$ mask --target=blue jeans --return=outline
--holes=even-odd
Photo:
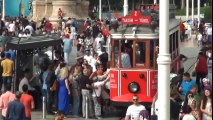
[[[75,90],[73,86],[72,88],[72,90],[73,94],[72,92],[73,98],[73,115],[79,115],[80,99],[80,93],[79,91],[79,96],[77,96],[75,91],[76,89]]]
[[[211,44],[212,42],[212,35],[208,35],[208,43]]]
[[[12,77],[13,76],[5,76],[7,77],[2,77],[3,81],[3,88],[4,86],[3,92],[6,92],[7,85],[10,85],[11,87]]]

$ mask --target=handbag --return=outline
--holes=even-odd
[[[55,80],[51,88],[52,88],[52,91],[56,91],[58,88],[58,84],[57,80]]]

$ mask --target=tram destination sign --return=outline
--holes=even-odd
[[[133,10],[131,14],[127,16],[123,16],[121,19],[121,23],[124,24],[144,24],[142,25],[146,24],[150,24],[151,20],[151,16],[142,16],[140,11],[139,10],[135,10],[134,12]]]

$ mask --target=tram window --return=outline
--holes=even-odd
[[[155,52],[153,51],[155,50],[154,46],[155,48],[154,44],[154,40],[150,40],[150,67],[154,67],[154,60],[155,62],[154,56]]]
[[[178,40],[179,36],[178,38],[179,33],[180,32],[176,31],[176,47],[178,50],[179,46],[179,38]]]
[[[146,61],[145,62],[146,58],[145,60],[146,54],[145,55],[146,51],[146,43],[142,42],[137,42],[136,45],[136,66],[144,66],[144,65]]]
[[[170,53],[172,53],[172,36],[170,35],[169,43],[170,47],[169,45],[170,49]]]
[[[115,59],[115,63],[118,63],[119,57],[118,58],[119,52],[119,42],[120,41],[116,40],[114,42],[114,49]],[[114,67],[115,67],[115,66],[114,65]]]
[[[176,47],[175,43],[176,44],[175,40],[176,42],[176,34],[174,34],[176,33],[172,34],[172,38],[173,44],[172,42],[173,46],[173,53],[175,51]]]
[[[178,40],[179,36],[179,32],[177,30],[176,35],[176,46],[177,56],[179,53],[179,38]]]

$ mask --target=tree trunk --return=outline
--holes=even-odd
[[[185,4],[186,0],[181,0],[181,9],[185,9]]]

